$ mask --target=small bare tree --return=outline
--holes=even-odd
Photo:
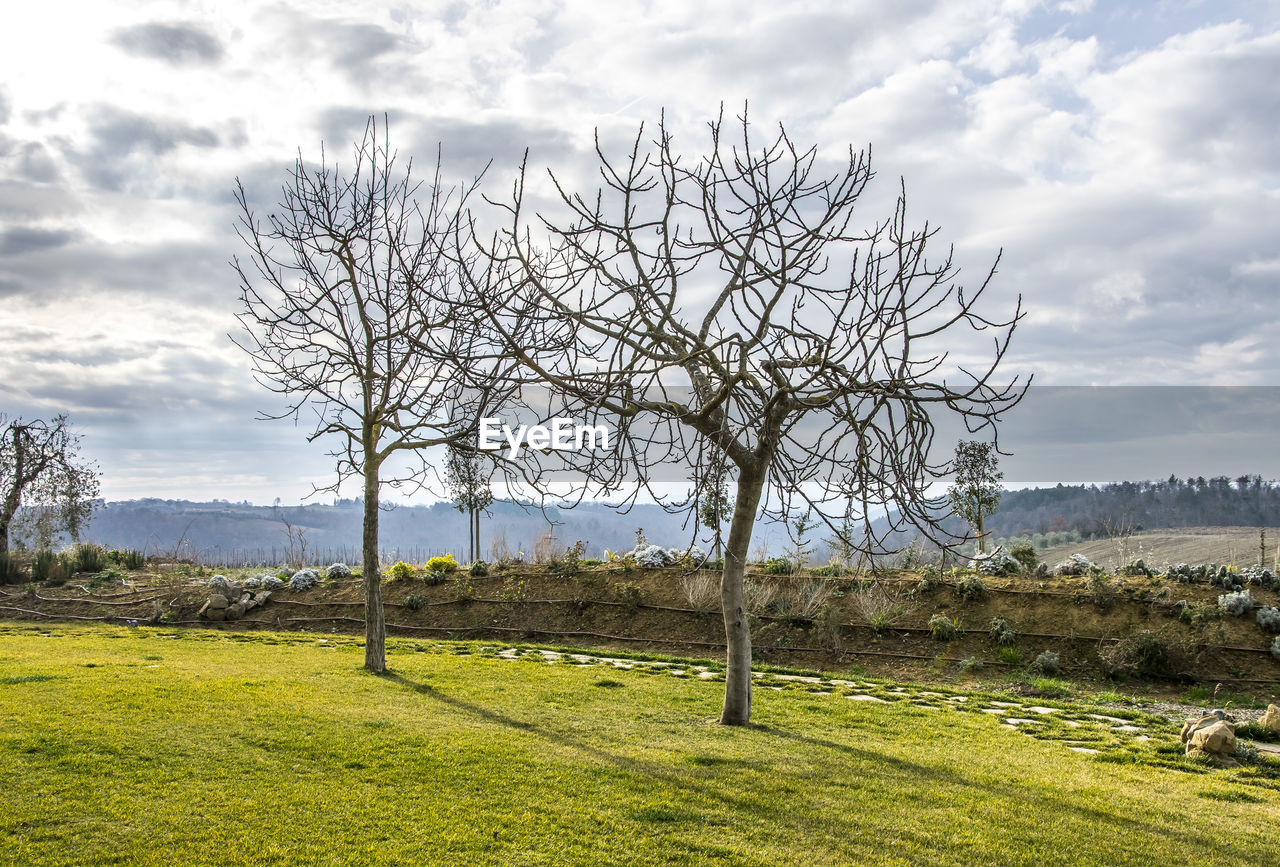
[[[67,532],[74,540],[92,512],[99,489],[97,468],[81,460],[79,454],[79,436],[71,432],[66,414],[57,415],[51,420],[15,418],[11,420],[0,414],[0,554],[8,553],[11,533],[30,539],[38,547],[48,547],[59,533]]]
[[[627,156],[611,158],[596,140],[602,188],[585,196],[566,189],[552,176],[568,219],[540,213],[536,236],[525,215],[523,170],[504,209],[508,228],[484,239],[473,223],[470,237],[488,252],[464,277],[495,344],[494,354],[509,354],[562,401],[556,414],[615,423],[613,449],[565,456],[603,489],[642,488],[661,500],[661,488],[650,483],[654,470],[676,461],[692,466],[696,491],[706,448],[722,453],[735,470],[736,491],[721,584],[721,605],[728,644],[723,724],[747,725],[751,708],[751,639],[743,580],[754,523],[762,510],[784,516],[811,507],[819,517],[854,478],[866,503],[892,506],[897,520],[938,532],[938,501],[926,489],[946,468],[929,456],[937,413],[955,413],[972,429],[988,427],[1022,396],[1022,387],[993,379],[1021,309],[1002,319],[985,318],[976,306],[995,268],[972,294],[953,285],[953,259],[927,260],[924,249],[937,230],[909,228],[903,196],[889,219],[863,230],[853,228],[854,207],[872,176],[868,154],[851,150],[834,174],[823,176],[814,149],[799,149],[781,126],[764,144],[754,139],[744,111],[736,130],[720,118],[710,124],[710,146],[698,163],[682,159],[662,121],[651,144],[641,127]],[[948,364],[948,350],[968,330],[995,332],[994,358],[979,367]]]
[[[240,280],[243,334],[235,342],[251,356],[258,382],[286,399],[287,409],[263,418],[298,418],[305,407],[314,412],[314,426],[307,440],[335,439],[336,482],[315,490],[334,490],[352,475],[363,480],[363,579],[365,592],[366,668],[375,673],[385,671],[385,621],[381,593],[378,535],[380,499],[383,486],[417,488],[428,477],[422,450],[461,439],[484,412],[492,394],[469,388],[468,348],[450,301],[452,264],[446,242],[452,237],[460,207],[474,187],[447,187],[442,183],[439,157],[429,183],[415,179],[411,160],[400,169],[385,128],[370,120],[347,171],[326,163],[322,149],[320,166],[308,166],[299,155],[281,191],[281,199],[264,220],[252,210],[245,187],[237,180],[238,233],[248,249],[248,262],[232,261]]]

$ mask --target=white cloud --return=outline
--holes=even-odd
[[[226,341],[236,287],[226,260],[238,251],[229,203],[233,177],[242,176],[255,202],[267,208],[296,152],[314,160],[322,138],[338,159],[370,113],[388,112],[401,147],[424,161],[443,140],[446,170],[465,175],[494,156],[490,190],[502,190],[526,145],[536,170],[552,164],[574,188],[594,184],[587,155],[596,126],[607,148],[620,148],[664,107],[678,142],[693,152],[705,144],[705,122],[722,102],[732,115],[749,99],[757,122],[785,121],[798,142],[817,141],[832,159],[848,144],[873,143],[879,176],[861,213],[867,223],[884,216],[904,175],[914,216],[940,226],[971,281],[1005,248],[992,299],[1005,304],[1021,291],[1029,312],[1010,359],[1048,382],[1276,382],[1280,375],[1274,306],[1280,230],[1280,90],[1280,36],[1274,14],[1245,6],[1179,5],[1158,37],[1131,10],[1095,7],[1091,0],[871,3],[593,3],[586,0],[498,0],[488,3],[262,2],[237,6],[159,0],[81,4],[71,16],[57,4],[23,4],[8,13],[0,39],[0,294],[17,336],[0,362],[0,399],[39,409],[74,408],[104,441],[125,429],[117,403],[133,389],[144,428],[198,412],[201,400],[228,432],[212,477],[255,492],[268,469],[238,472],[234,455],[277,436],[240,420],[265,400]],[[167,464],[160,456],[144,468],[114,467],[141,491]],[[548,184],[538,170],[531,190],[545,196]]]

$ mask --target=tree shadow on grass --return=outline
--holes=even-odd
[[[947,767],[919,762],[768,725],[752,724],[740,730],[850,757],[896,775],[912,788],[925,782],[937,801],[946,800],[948,791],[979,789],[992,810],[1000,809],[1001,798],[1022,816],[1041,810],[1043,819],[1037,826],[1048,826],[1054,813],[1068,812],[1090,829],[1109,827],[1121,837],[1173,838],[1185,846],[1216,852],[1221,842],[1185,827],[1164,826],[1062,799],[1067,792],[1050,793],[1032,785],[975,780]],[[752,819],[768,818],[783,827],[792,826],[798,836],[804,829],[795,823],[797,803],[794,799],[765,796],[745,789],[724,771],[725,761],[714,776],[705,763],[694,762],[688,772],[659,761],[616,754],[575,735],[511,716],[445,693],[429,684],[417,682],[389,671],[380,677],[446,706],[502,727],[538,737],[606,764],[648,783],[686,792],[696,800],[710,798],[732,810],[750,815]],[[922,847],[937,847],[938,835],[924,835],[902,826],[895,828],[896,838],[910,838]],[[845,836],[832,827],[829,844],[838,848]]]

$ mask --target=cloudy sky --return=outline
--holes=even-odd
[[[1008,359],[1009,368],[1054,385],[1280,385],[1280,6],[1267,2],[1002,2],[438,3],[65,2],[50,0],[7,9],[0,42],[0,412],[30,417],[69,411],[112,499],[147,496],[295,501],[332,468],[320,447],[304,444],[302,428],[253,420],[256,410],[273,408],[230,340],[238,286],[227,261],[238,252],[231,190],[238,175],[265,208],[299,148],[306,157],[347,151],[370,113],[388,113],[400,152],[431,158],[441,142],[446,170],[462,178],[492,158],[498,188],[527,146],[532,164],[581,176],[595,128],[612,141],[663,111],[690,153],[703,146],[702,125],[723,103],[734,111],[746,101],[759,124],[785,123],[793,137],[832,155],[871,143],[878,175],[867,222],[905,179],[912,215],[939,225],[971,278],[1005,250],[992,299],[1000,306],[1021,293],[1028,313]]]

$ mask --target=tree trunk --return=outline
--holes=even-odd
[[[720,722],[725,725],[746,725],[750,723],[752,660],[750,626],[747,617],[743,579],[753,527],[765,480],[764,473],[744,473],[739,476],[736,500],[726,549],[721,588],[722,608],[726,634],[727,654],[725,697]]]
[[[978,513],[978,549],[980,554],[985,553],[985,519],[981,512]]]
[[[474,520],[474,551],[473,562],[480,560],[481,558],[480,523],[480,510],[476,508]]]
[[[385,614],[382,601],[379,555],[379,466],[375,457],[366,449],[364,472],[363,555],[363,570],[365,596],[366,650],[365,667],[369,672],[380,673],[385,672]]]

